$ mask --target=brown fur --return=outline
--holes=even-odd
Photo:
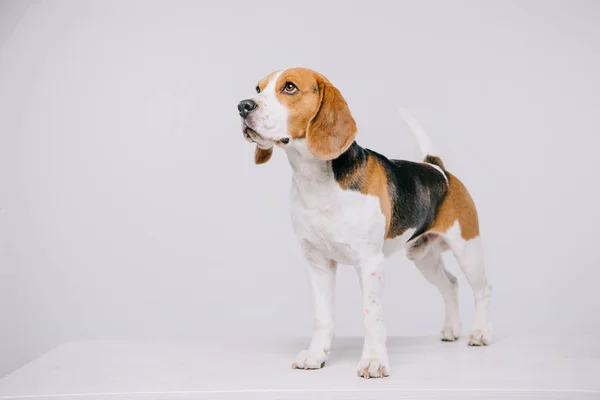
[[[255,164],[259,165],[260,164],[266,163],[271,157],[273,152],[273,148],[272,147],[268,149],[262,149],[256,145],[254,157]]]
[[[361,189],[361,193],[378,197],[380,201],[381,210],[386,220],[386,232],[385,237],[388,238],[390,222],[391,224],[392,206],[388,188],[388,184],[386,172],[380,161],[373,157],[369,157],[367,163],[367,169],[364,184]]]
[[[328,160],[335,159],[347,149],[353,141],[357,132],[356,124],[350,112],[347,104],[338,89],[334,87],[330,82],[323,77],[320,77],[319,88],[319,93],[321,97],[320,106],[314,117],[310,121],[306,131],[307,143],[309,150],[318,157],[324,160]]]
[[[330,160],[339,156],[353,141],[357,131],[356,124],[350,113],[348,106],[338,89],[333,86],[325,77],[311,70],[299,68],[285,70],[276,83],[278,100],[288,108],[288,131],[293,138],[306,138],[309,150],[316,156],[324,160]],[[298,92],[292,95],[280,91],[289,81],[298,87]]]
[[[366,163],[357,167],[353,173],[346,176],[343,180],[338,182],[342,189],[358,189],[362,194],[375,196],[379,198],[381,210],[386,219],[386,229],[385,238],[389,238],[389,227],[391,222],[392,206],[388,188],[387,176],[384,168],[379,161],[374,157],[369,156]]]
[[[470,195],[465,187],[460,180],[451,174],[446,172],[449,182],[449,188],[446,196],[429,231],[445,233],[457,220],[459,223],[461,231],[461,235],[465,240],[469,240],[479,236],[479,225],[477,211],[474,203]]]
[[[276,83],[278,101],[288,109],[288,131],[291,137],[297,139],[306,137],[308,124],[315,115],[319,108],[321,99],[318,89],[315,92],[314,88],[318,88],[318,83],[319,75],[314,71],[299,68],[287,69],[281,76]],[[280,90],[285,86],[286,82],[291,82],[298,87],[298,92],[292,95],[288,94]]]
[[[278,71],[275,71],[269,74],[269,75],[259,82],[258,82],[257,86],[259,87],[261,93],[265,88],[270,80],[277,72]]]
[[[364,187],[363,182],[364,184],[366,178],[367,172],[366,164],[356,163],[351,173],[348,174],[338,181],[338,183],[342,189],[349,189],[360,190]]]
[[[438,166],[443,170],[445,169],[444,165],[442,161],[439,157],[430,155],[427,155],[424,160],[424,162]]]
[[[324,160],[334,159],[347,149],[354,139],[357,131],[356,124],[350,113],[348,106],[338,89],[333,86],[325,77],[314,71],[302,68],[286,69],[279,77],[275,85],[277,98],[288,110],[288,132],[293,139],[306,138],[309,150],[316,156]],[[255,163],[260,164],[266,162],[270,159],[270,154],[258,148],[255,151]],[[282,90],[287,82],[293,83],[299,90],[293,94],[287,94]],[[276,72],[273,72],[258,83],[260,91],[264,90]]]

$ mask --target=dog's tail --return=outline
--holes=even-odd
[[[444,165],[440,158],[431,154],[433,153],[432,144],[428,136],[424,130],[421,126],[409,113],[406,109],[400,108],[400,114],[402,118],[411,131],[415,136],[417,140],[422,153],[424,157],[424,162],[436,165],[441,168],[445,169]]]

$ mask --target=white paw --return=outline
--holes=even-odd
[[[483,329],[474,329],[470,334],[468,340],[468,346],[485,346],[490,344],[492,339],[492,332],[490,328],[485,328]]]
[[[388,361],[387,356],[381,357],[372,356],[368,357],[363,356],[358,365],[357,370],[358,376],[368,379],[371,378],[379,378],[386,377],[390,375],[390,369]]]
[[[458,325],[448,325],[444,326],[442,330],[440,332],[440,340],[448,342],[452,342],[456,340],[460,337],[460,324]]]
[[[292,365],[292,369],[319,369],[323,367],[326,363],[329,350],[325,349],[319,354],[311,354],[308,350],[304,350],[300,351],[296,357],[295,361]]]

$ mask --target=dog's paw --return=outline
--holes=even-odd
[[[379,378],[386,377],[390,375],[390,369],[388,361],[387,356],[380,357],[372,356],[367,357],[363,356],[359,363],[357,367],[357,373],[359,377],[362,377],[367,379],[372,378]]]
[[[325,364],[328,356],[329,350],[324,349],[320,354],[312,354],[307,350],[303,350],[299,352],[292,366],[293,369],[318,369],[323,368]]]
[[[468,340],[468,346],[486,346],[490,344],[492,339],[492,332],[490,328],[477,329],[474,329],[470,334]]]
[[[441,341],[450,342],[452,342],[456,340],[460,337],[460,325],[445,325],[440,332],[440,337]]]

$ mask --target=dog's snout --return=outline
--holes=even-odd
[[[242,100],[238,105],[238,110],[241,117],[245,118],[249,115],[252,110],[256,109],[257,105],[254,101],[250,100]]]

